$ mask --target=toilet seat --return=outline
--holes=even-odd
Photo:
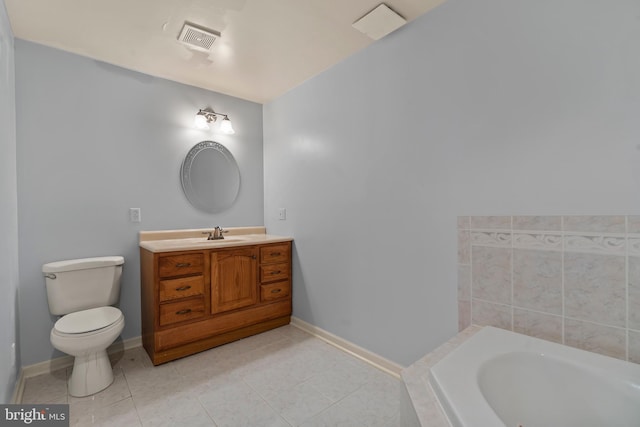
[[[54,330],[59,334],[70,335],[76,335],[89,333],[98,331],[102,329],[107,328],[123,318],[122,312],[117,308],[110,306],[105,306],[71,313],[64,316],[57,321],[54,326]]]

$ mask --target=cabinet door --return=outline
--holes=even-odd
[[[211,255],[211,309],[213,314],[257,304],[257,248],[252,246],[243,248],[215,251]]]

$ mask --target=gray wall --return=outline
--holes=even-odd
[[[49,314],[41,268],[43,263],[57,260],[119,254],[126,259],[120,305],[126,320],[123,339],[140,336],[139,257],[136,234],[142,230],[259,225],[263,224],[262,105],[130,71],[65,52],[16,39],[15,55],[16,73],[17,147],[20,278],[20,333],[23,366],[60,356],[50,345],[49,334],[55,318]],[[242,182],[238,199],[231,209],[215,215],[201,213],[190,206],[181,191],[179,172],[182,160],[190,148],[198,142],[210,139],[220,142],[232,152],[241,170]],[[224,135],[193,129],[193,118],[198,109],[207,105],[229,115],[236,130],[236,135]],[[141,207],[142,224],[129,223],[128,211],[130,207]]]
[[[17,211],[16,156],[14,66],[14,41],[5,8],[4,0],[0,0],[0,237],[0,287],[2,294],[0,301],[0,337],[0,402],[8,403],[12,396],[18,366],[12,345],[16,345],[18,309],[18,234]]]
[[[640,3],[636,0],[483,0],[450,0],[437,9],[264,106],[265,196],[265,224],[270,231],[295,236],[294,315],[398,362],[409,364],[456,332],[456,219],[457,215],[526,214],[631,214],[640,212]],[[277,220],[277,208],[287,207],[287,221]]]
[[[294,314],[395,361],[408,364],[456,332],[456,219],[457,215],[524,214],[631,214],[639,211],[640,160],[638,114],[640,110],[640,3],[635,0],[451,1],[267,105],[259,105],[148,76],[23,41],[16,40],[17,165],[20,265],[20,340],[24,366],[60,355],[51,348],[48,335],[54,319],[49,315],[40,267],[45,261],[120,253],[127,258],[121,305],[128,321],[123,338],[140,335],[137,235],[138,230],[266,224],[270,231],[295,236]],[[178,176],[181,159],[193,144],[209,138],[227,145],[239,162],[243,179],[240,198],[233,209],[218,215],[205,215],[192,209],[181,194]],[[15,138],[2,127],[2,186],[1,231],[8,233],[5,267],[15,265],[15,171],[11,158]],[[233,136],[208,134],[192,129],[193,113],[207,104],[230,115],[238,132]],[[142,207],[142,224],[128,223],[128,207]],[[9,96],[0,102],[0,121],[14,114]],[[10,337],[0,337],[0,375],[3,368]],[[1,311],[11,321],[16,305],[7,298]],[[262,112],[264,116],[264,198],[263,202]],[[287,207],[287,221],[276,220],[279,207]],[[7,281],[14,294],[18,275],[14,271]],[[16,371],[7,366],[8,384]],[[9,55],[7,77],[12,77]]]

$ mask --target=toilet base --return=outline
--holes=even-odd
[[[109,359],[106,350],[96,352],[75,357],[73,369],[72,373],[68,381],[68,390],[70,395],[76,397],[82,397],[94,394],[108,387],[114,380],[112,367]]]

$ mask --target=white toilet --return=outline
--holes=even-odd
[[[68,382],[69,395],[78,397],[87,396],[98,392],[108,387],[113,381],[113,372],[106,350],[121,333],[124,327],[124,316],[118,308],[112,307],[119,299],[120,283],[124,258],[120,256],[103,257],[69,260],[44,264],[42,270],[45,276],[49,310],[53,315],[63,315],[55,324],[50,336],[53,347],[75,357],[73,371]]]

